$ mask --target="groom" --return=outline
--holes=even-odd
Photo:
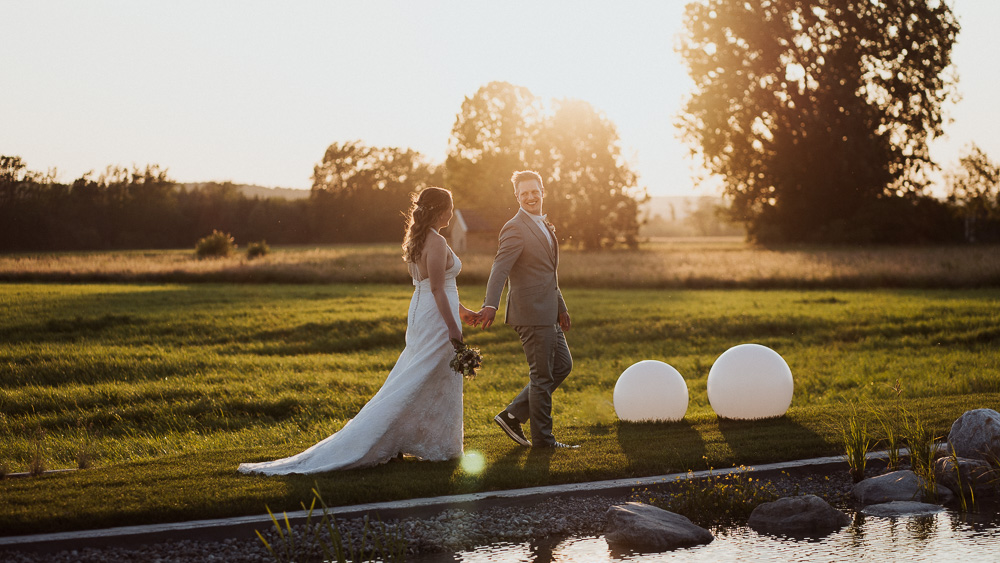
[[[555,448],[579,448],[555,441],[552,432],[552,394],[572,370],[572,358],[563,332],[570,329],[570,317],[558,285],[557,270],[559,255],[558,243],[551,225],[542,213],[544,189],[541,177],[536,171],[520,171],[514,173],[511,179],[520,209],[501,229],[498,250],[491,270],[483,309],[479,312],[479,321],[484,329],[493,325],[504,285],[509,284],[506,309],[505,323],[512,326],[520,337],[529,368],[529,383],[494,420],[511,439],[523,446]],[[530,419],[531,443],[526,439],[521,426]]]

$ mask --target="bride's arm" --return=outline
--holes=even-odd
[[[444,285],[448,254],[447,242],[440,234],[429,232],[425,241],[424,248],[429,279],[432,293],[437,307],[448,329],[449,338],[463,340],[461,327],[457,324]]]

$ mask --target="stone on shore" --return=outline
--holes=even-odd
[[[971,410],[966,412],[954,422],[949,432],[948,443],[958,457],[972,459],[987,460],[1000,458],[1000,413],[992,409],[983,408]]]
[[[947,487],[957,495],[965,493],[967,498],[970,491],[977,498],[994,497],[1000,495],[1000,470],[995,469],[988,461],[958,457],[954,459],[949,456],[937,459],[935,463],[935,477],[937,482]]]
[[[852,492],[854,498],[864,505],[879,504],[894,501],[923,501],[924,491],[923,487],[925,480],[910,470],[900,470],[864,480],[854,486]],[[935,483],[937,502],[943,504],[949,502],[953,497],[953,493],[947,488]]]
[[[608,509],[607,516],[608,525],[606,539],[608,544],[616,548],[648,553],[664,551],[680,547],[685,547],[711,543],[715,537],[709,531],[696,525],[684,516],[642,503],[630,502],[623,505],[613,506]]]
[[[870,505],[865,507],[861,510],[865,515],[880,517],[897,517],[920,516],[932,515],[944,511],[943,507],[939,505],[919,502],[907,501],[890,501],[892,502]]]
[[[842,528],[850,523],[850,517],[832,506],[820,497],[813,495],[792,496],[759,505],[753,510],[748,521],[749,527],[759,532],[799,536],[817,534],[823,535]]]

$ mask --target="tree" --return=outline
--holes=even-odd
[[[865,211],[872,206],[906,209],[920,205],[905,203],[922,195],[928,167],[933,167],[926,141],[942,133],[943,105],[954,93],[956,78],[947,72],[959,26],[949,6],[942,0],[703,0],[687,5],[684,31],[677,44],[696,85],[680,119],[681,130],[709,171],[722,176],[732,218],[746,224],[750,238],[759,241],[823,241],[866,240],[879,230],[869,223],[879,218]]]
[[[581,100],[564,100],[553,103],[554,111],[548,115],[539,100],[526,88],[503,82],[491,82],[464,100],[449,142],[449,155],[445,163],[446,185],[454,192],[457,207],[488,208],[505,216],[515,213],[517,205],[509,179],[515,170],[536,169],[543,177],[546,189],[546,208],[559,230],[559,238],[589,249],[606,247],[621,243],[633,247],[637,244],[638,224],[638,205],[646,195],[636,187],[637,178],[622,158],[616,128],[605,116]]]
[[[545,121],[538,145],[544,152],[543,172],[550,178],[546,182],[546,207],[553,222],[559,226],[559,238],[563,241],[572,241],[587,249],[597,249],[623,244],[635,249],[639,227],[638,205],[646,200],[645,192],[637,188],[637,178],[622,158],[616,128],[604,115],[596,111],[589,103],[579,100],[556,101],[554,114]]]
[[[54,228],[67,228],[56,212],[60,209],[61,197],[66,191],[65,187],[55,183],[56,172],[52,170],[45,174],[29,170],[25,162],[18,156],[0,156],[0,249],[9,250],[27,250],[41,248],[50,248],[53,241],[50,231]]]
[[[402,239],[404,226],[401,214],[410,206],[409,194],[425,187],[438,178],[419,153],[409,149],[370,147],[356,142],[332,143],[325,153],[322,162],[314,167],[313,184],[309,200],[313,232],[321,242],[355,242],[398,241]]]
[[[109,235],[115,248],[164,248],[178,245],[179,241],[176,236],[180,231],[182,216],[179,210],[177,197],[178,185],[167,176],[167,171],[154,163],[141,169],[134,165],[131,170],[120,166],[108,166],[106,170],[97,180],[98,189],[105,191],[108,216]]]
[[[965,222],[965,237],[970,243],[979,239],[983,221],[1000,220],[1000,164],[993,162],[982,149],[973,143],[965,148],[959,160],[959,165],[946,176],[949,189],[949,201],[958,205]]]
[[[473,96],[465,98],[452,130],[445,167],[446,187],[452,191],[458,207],[504,207],[513,212],[517,206],[509,180],[515,170],[539,168],[542,156],[536,145],[543,118],[541,103],[527,88],[504,82],[491,82],[478,90]]]

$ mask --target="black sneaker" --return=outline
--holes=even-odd
[[[522,430],[520,421],[510,413],[505,410],[494,417],[494,420],[507,435],[514,441],[520,445],[525,446],[531,446],[531,444],[526,438]]]
[[[559,442],[555,442],[552,444],[547,444],[539,445],[538,447],[546,448],[561,449],[578,449],[581,447],[578,445],[571,445]]]

